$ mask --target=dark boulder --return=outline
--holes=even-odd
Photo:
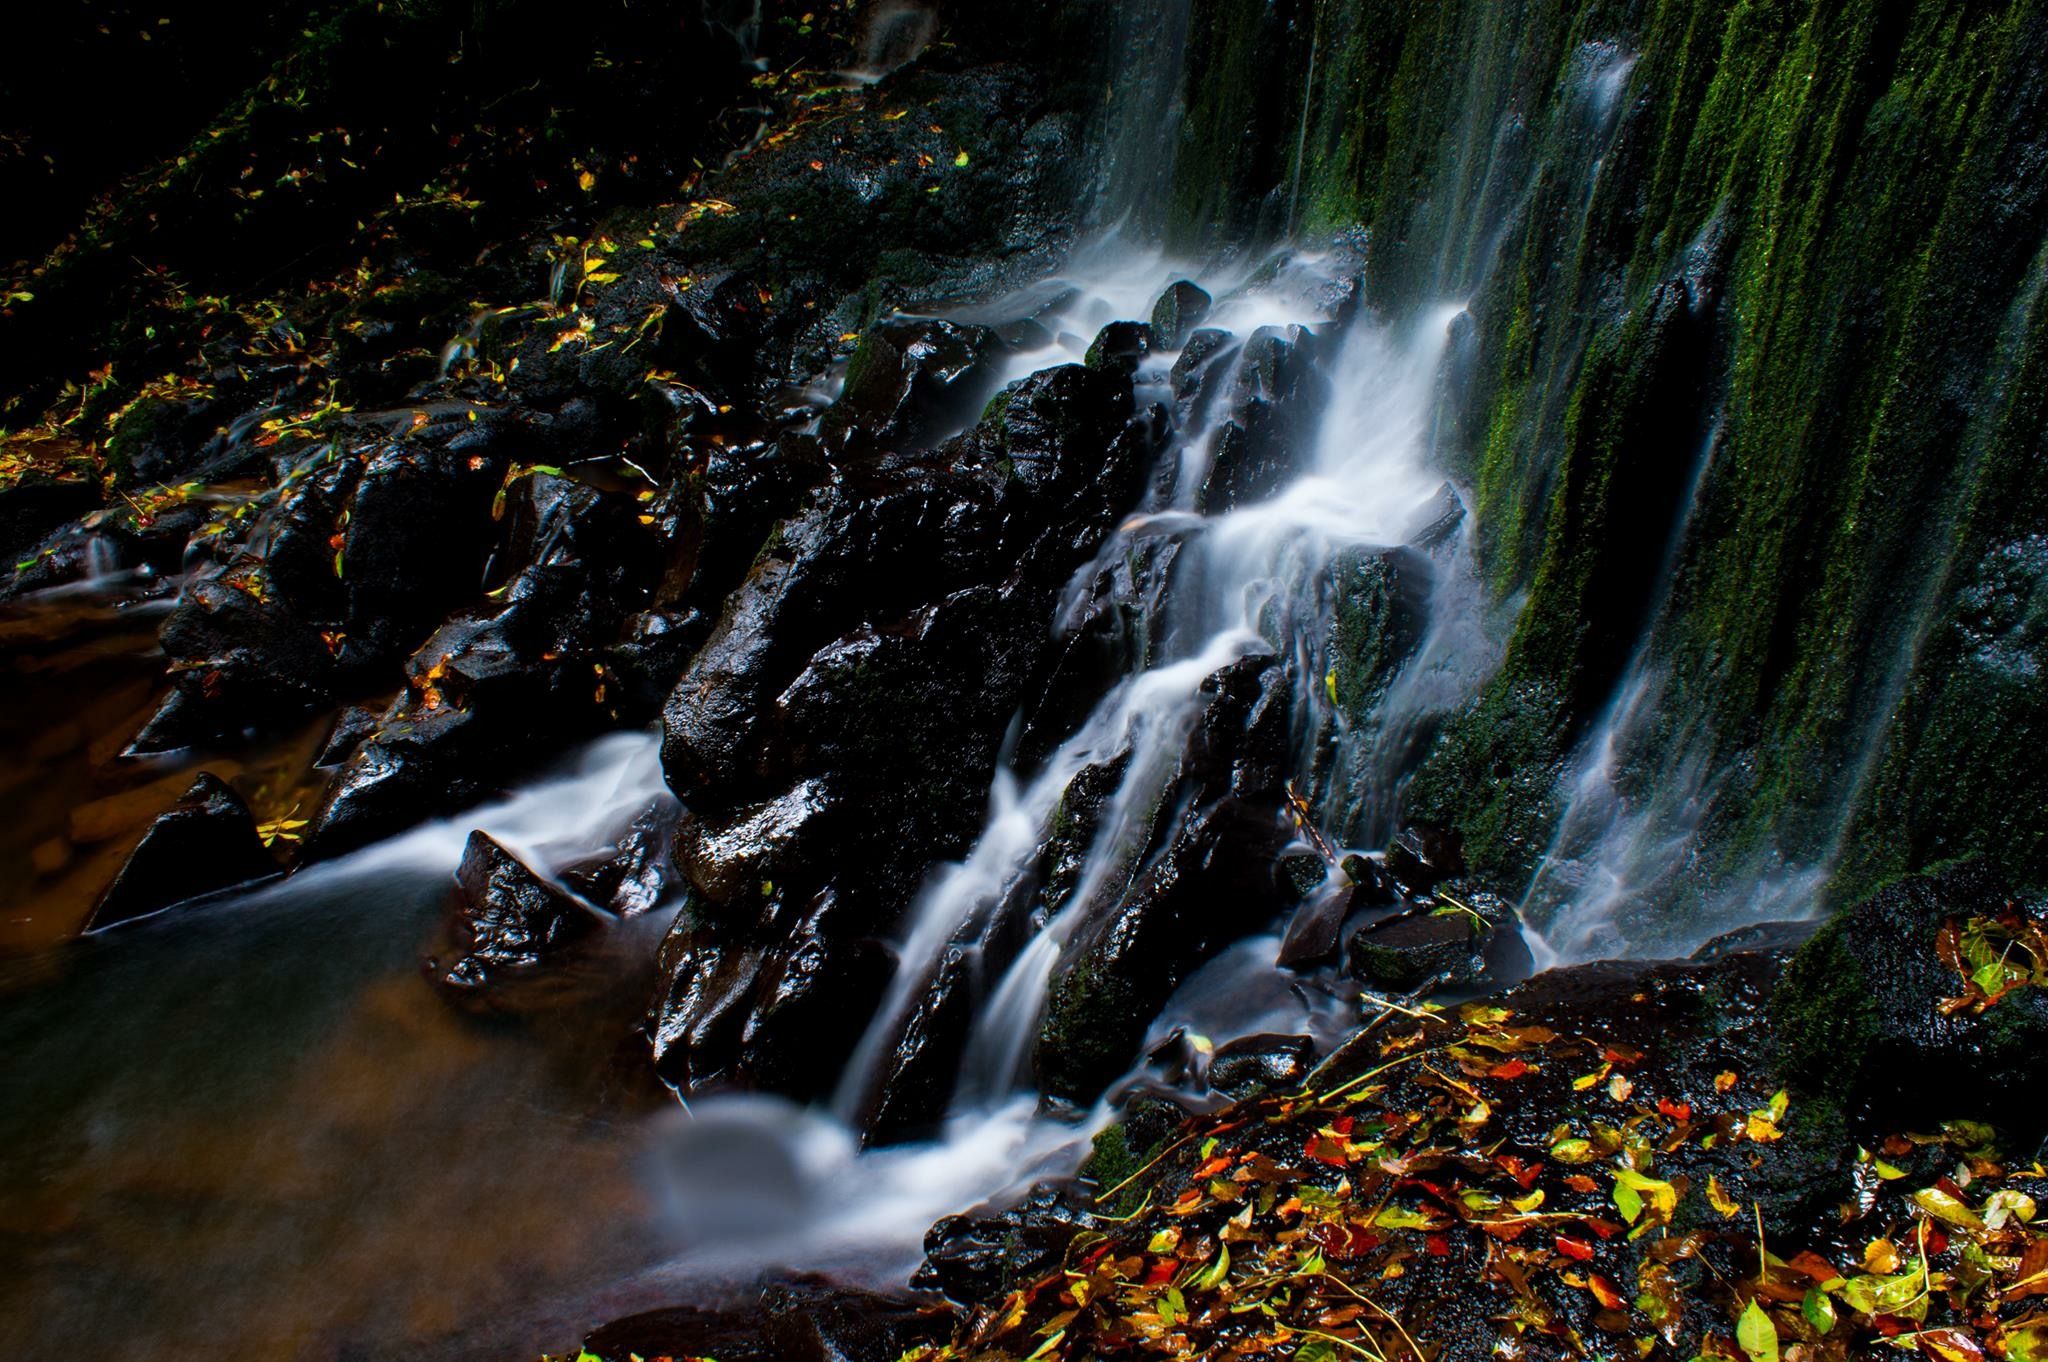
[[[485,429],[440,443],[391,443],[368,458],[351,500],[339,560],[347,598],[343,661],[352,666],[373,666],[411,651],[451,607],[473,597],[480,588],[494,527],[489,510],[506,466]]]
[[[1239,1100],[1264,1092],[1290,1090],[1299,1087],[1314,1067],[1316,1052],[1314,1042],[1305,1035],[1252,1035],[1235,1040],[1218,1047],[1208,1069],[1208,1084],[1213,1090]]]
[[[314,762],[315,768],[328,769],[346,765],[365,741],[375,734],[382,719],[382,712],[365,706],[349,705],[340,710],[330,725],[328,733]]]
[[[1383,870],[1393,881],[1411,893],[1425,894],[1439,884],[1463,875],[1466,869],[1462,837],[1456,830],[1425,823],[1411,823],[1400,831],[1386,853]]]
[[[743,921],[760,901],[773,895],[777,882],[820,865],[831,842],[833,822],[844,805],[825,779],[807,779],[775,798],[722,815],[704,815],[688,809],[678,823],[674,846],[674,861],[706,903],[706,911],[715,918],[725,909]]]
[[[859,1121],[865,1140],[876,1145],[904,1141],[935,1133],[948,1108],[972,1027],[977,999],[976,958],[970,950],[956,943],[941,954],[924,986],[913,995],[909,1013],[889,1054],[883,1060],[880,1076]]]
[[[955,1302],[970,1303],[992,1299],[1059,1266],[1068,1243],[1089,1223],[1092,1207],[1071,1187],[1040,1185],[1016,1206],[998,1210],[985,1207],[941,1219],[928,1230],[924,1241],[925,1259],[910,1283],[920,1290],[936,1290]]]
[[[502,978],[537,966],[597,925],[599,918],[580,902],[542,878],[486,833],[472,831],[454,881],[450,930],[456,956],[448,965],[432,959],[427,967],[441,985],[464,993],[485,988]]]
[[[203,772],[172,809],[158,817],[144,834],[110,886],[100,897],[84,927],[91,932],[151,914],[182,902],[276,874],[277,864],[263,845],[249,807],[223,780]]]
[[[715,1358],[719,1362],[784,1362],[783,1356],[767,1336],[765,1319],[757,1309],[709,1310],[683,1306],[645,1312],[611,1322],[590,1333],[583,1342],[583,1352],[607,1362],[628,1362],[632,1358]]]
[[[1350,550],[1339,556],[1332,569],[1335,603],[1329,640],[1330,686],[1338,710],[1353,722],[1366,721],[1395,678],[1420,646],[1427,624],[1434,573],[1428,558],[1413,548]]]
[[[1296,969],[1313,967],[1336,960],[1343,943],[1342,930],[1356,903],[1356,887],[1347,883],[1339,885],[1326,885],[1302,900],[1289,920],[1276,961],[1282,968]]]
[[[1451,907],[1433,912],[1415,913],[1365,926],[1352,936],[1349,946],[1350,970],[1357,978],[1377,987],[1398,992],[1412,992],[1434,982],[1468,982],[1478,975],[1480,954],[1491,929],[1473,913]]]
[[[918,1344],[949,1339],[957,1319],[952,1312],[903,1298],[810,1282],[771,1284],[761,1295],[769,1339],[785,1362],[893,1362]]]
[[[647,1028],[654,1067],[662,1080],[683,1093],[698,1091],[729,1077],[736,1062],[741,1033],[751,1010],[768,948],[739,936],[727,941],[695,921],[687,906],[659,948],[656,965],[660,985],[648,1011]]]
[[[894,956],[878,939],[861,935],[832,890],[819,894],[788,940],[761,967],[750,1010],[738,1036],[737,1072],[752,1086],[809,1100],[830,1094],[863,1032],[858,1022],[875,1012],[894,972]]]
[[[562,872],[563,883],[587,902],[603,907],[622,918],[638,916],[653,910],[663,902],[675,873],[669,852],[677,810],[673,801],[663,797],[650,804],[607,851]]]
[[[1235,339],[1230,332],[1212,328],[1203,328],[1190,335],[1170,371],[1169,378],[1179,416],[1184,424],[1196,417],[1222,385],[1210,380],[1227,371],[1227,361],[1235,347]]]
[[[163,650],[171,660],[172,693],[133,742],[137,753],[165,752],[210,738],[230,736],[295,720],[329,702],[341,675],[330,635],[294,612],[274,588],[265,565],[253,556],[238,556],[227,564],[209,569],[189,582],[161,634]]]
[[[996,336],[986,328],[930,318],[898,317],[878,322],[865,332],[849,363],[840,398],[822,422],[826,438],[846,444],[857,430],[884,449],[920,448],[932,434],[969,425],[994,384],[986,378],[985,358],[996,346]]]
[[[519,574],[495,608],[463,612],[438,629],[406,664],[406,687],[324,797],[308,842],[309,855],[330,858],[391,835],[424,818],[452,812],[480,798],[563,745],[596,733],[611,717],[603,675],[593,671],[600,643],[615,626],[614,606],[577,564],[539,564]]]
[[[2048,1127],[2048,986],[2042,986],[2040,958],[2006,942],[2025,939],[2048,922],[2039,904],[2023,903],[1981,863],[1971,862],[1897,881],[1832,919],[1792,959],[1770,1004],[1784,1066],[1801,1085],[1851,1119],[1910,1123],[1937,1109],[1946,1117],[1978,1117],[2030,1138]],[[1964,974],[2001,957],[2035,972],[2035,982],[2021,985],[1990,1005],[1968,987]]]
[[[1140,364],[1155,348],[1151,327],[1143,323],[1127,321],[1110,322],[1102,328],[1086,352],[1085,363],[1091,369],[1117,369],[1134,376]]]
[[[1135,1057],[1151,1018],[1189,972],[1227,944],[1264,926],[1283,904],[1272,869],[1288,840],[1282,819],[1291,700],[1284,670],[1273,657],[1243,657],[1205,681],[1200,690],[1201,711],[1176,777],[1159,802],[1165,822],[1136,880],[1101,903],[1071,904],[1065,911],[1090,915],[1073,935],[1052,980],[1033,1060],[1042,1092],[1065,1100],[1088,1101],[1115,1080]]]
[[[1198,498],[1198,508],[1208,515],[1265,500],[1301,471],[1310,455],[1318,416],[1328,396],[1328,384],[1316,364],[1316,336],[1302,327],[1264,327],[1252,334],[1238,360],[1229,395],[1229,414],[1217,439],[1210,472]]]
[[[1181,280],[1168,286],[1156,302],[1151,315],[1151,328],[1156,348],[1165,351],[1180,351],[1211,312],[1213,301],[1209,294],[1191,281]]]
[[[0,551],[8,568],[32,556],[38,545],[51,533],[99,508],[102,500],[97,486],[91,480],[29,473],[0,487]]]

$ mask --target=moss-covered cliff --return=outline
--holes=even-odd
[[[1241,240],[1288,225],[1306,235],[1363,223],[1373,234],[1373,299],[1391,311],[1426,300],[1470,298],[1472,319],[1446,400],[1444,455],[1477,504],[1483,572],[1510,635],[1504,664],[1477,703],[1448,726],[1406,795],[1409,813],[1459,822],[1494,877],[1526,878],[1560,815],[1559,778],[1631,668],[1656,694],[1622,748],[1625,795],[1682,766],[1705,771],[1707,852],[1692,893],[1777,863],[1838,864],[1837,893],[1967,850],[1987,850],[2027,880],[2048,877],[2048,839],[2031,813],[2048,793],[2040,667],[2048,621],[2048,514],[2040,489],[2048,239],[2048,12],[2029,0],[1967,5],[1926,0],[1449,0],[1445,3],[1195,0],[1172,224],[1183,246]]]

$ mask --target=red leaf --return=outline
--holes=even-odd
[[[1680,1122],[1688,1121],[1691,1117],[1691,1107],[1686,1103],[1673,1101],[1667,1098],[1660,1098],[1657,1104],[1657,1110],[1662,1114]]]
[[[1430,1255],[1438,1257],[1447,1257],[1449,1253],[1449,1247],[1447,1239],[1441,1234],[1428,1234],[1425,1239],[1425,1248]]]
[[[1593,1246],[1583,1241],[1559,1234],[1555,1239],[1555,1247],[1560,1253],[1579,1261],[1590,1261],[1594,1256],[1595,1251]]]
[[[1618,1311],[1624,1309],[1625,1302],[1611,1281],[1597,1274],[1590,1274],[1588,1280],[1588,1288],[1604,1308]]]
[[[1517,1057],[1503,1062],[1491,1071],[1491,1077],[1502,1079],[1516,1079],[1529,1072],[1530,1066],[1523,1060]]]

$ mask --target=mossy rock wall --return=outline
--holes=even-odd
[[[1838,865],[1837,895],[1946,857],[1981,849],[2024,882],[2048,881],[2048,831],[2031,813],[2048,796],[2042,666],[2048,646],[2048,515],[2040,473],[2048,368],[2041,296],[2048,265],[2048,14],[2037,0],[1962,5],[1931,0],[1274,0],[1196,0],[1170,221],[1182,247],[1229,245],[1287,226],[1304,238],[1362,225],[1372,236],[1370,298],[1393,316],[1442,300],[1467,300],[1476,338],[1441,424],[1444,458],[1476,504],[1483,572],[1509,639],[1504,666],[1468,712],[1452,721],[1406,793],[1407,812],[1463,825],[1478,869],[1505,883],[1527,878],[1555,826],[1558,779],[1635,659],[1660,688],[1621,777],[1640,786],[1688,761],[1713,771],[1702,882],[1733,881],[1773,864]]]

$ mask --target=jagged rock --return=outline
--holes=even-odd
[[[608,718],[602,679],[592,675],[597,643],[615,626],[612,605],[577,565],[539,564],[520,573],[496,610],[459,614],[434,633],[406,665],[406,687],[323,800],[307,843],[309,856],[336,856],[392,834],[426,817],[448,813],[474,801],[545,754],[598,730]]]
[[[1198,498],[1198,509],[1211,514],[1266,500],[1301,469],[1314,433],[1315,420],[1327,396],[1328,385],[1315,364],[1313,334],[1300,327],[1262,327],[1246,342],[1230,391],[1230,413],[1218,436],[1210,472]]]
[[[766,1322],[758,1310],[719,1311],[683,1306],[645,1312],[610,1322],[589,1334],[582,1343],[584,1352],[608,1362],[626,1362],[630,1358],[714,1358],[721,1362],[784,1362],[783,1356],[767,1337]]]
[[[175,807],[158,817],[141,838],[111,885],[100,897],[86,923],[86,931],[101,930],[201,896],[276,874],[277,864],[262,844],[250,809],[226,782],[202,772]]]
[[[1179,811],[1158,839],[1160,849],[1128,891],[1111,903],[1070,905],[1065,911],[1098,914],[1070,942],[1053,978],[1033,1060],[1042,1091],[1056,1097],[1085,1102],[1112,1082],[1134,1058],[1151,1018],[1187,973],[1229,942],[1260,928],[1281,905],[1272,867],[1287,841],[1282,821],[1290,700],[1283,669],[1271,657],[1246,657],[1202,683],[1203,710],[1177,778],[1160,807]]]
[[[479,587],[493,527],[488,509],[504,472],[504,458],[485,429],[440,443],[392,443],[368,458],[352,497],[341,552],[347,631],[340,655],[347,666],[372,666],[413,649],[451,607],[471,597]]]
[[[1298,1088],[1314,1066],[1316,1051],[1313,1041],[1305,1035],[1252,1035],[1220,1045],[1210,1063],[1207,1076],[1210,1088],[1238,1100],[1263,1092]]]
[[[316,768],[326,769],[342,766],[349,762],[364,741],[376,732],[383,716],[380,711],[363,706],[353,705],[345,707],[338,713],[330,726],[328,735],[313,763]]]
[[[1142,322],[1118,321],[1104,325],[1085,354],[1085,364],[1092,369],[1116,368],[1128,374],[1135,374],[1141,362],[1155,348],[1151,328]]]
[[[877,938],[862,936],[834,892],[827,889],[816,898],[784,948],[762,964],[751,1009],[738,1035],[737,1070],[755,1087],[803,1098],[822,1097],[831,1091],[860,1038],[861,1028],[847,1022],[872,1014],[887,988],[894,968],[894,957]]]
[[[1156,348],[1165,351],[1181,350],[1211,311],[1213,300],[1207,292],[1191,281],[1181,280],[1168,286],[1156,302],[1151,315],[1151,328]]]
[[[1228,331],[1204,327],[1190,335],[1170,371],[1169,378],[1180,417],[1184,424],[1199,412],[1219,386],[1211,380],[1225,367],[1220,361],[1232,351],[1236,339]]]
[[[175,662],[172,693],[131,745],[138,754],[170,751],[201,740],[296,719],[328,702],[340,674],[333,651],[318,629],[292,612],[272,588],[261,560],[239,557],[190,581],[161,634],[164,651]]]
[[[1277,958],[1277,963],[1284,968],[1299,969],[1327,963],[1338,957],[1342,943],[1342,929],[1355,904],[1355,888],[1349,885],[1325,887],[1302,901],[1290,919]]]
[[[926,983],[913,997],[910,1013],[890,1054],[883,1061],[880,1076],[859,1123],[866,1140],[873,1145],[899,1142],[934,1133],[947,1110],[975,1016],[974,955],[957,943],[941,953]]]
[[[52,532],[98,508],[102,501],[97,486],[90,480],[28,474],[0,488],[0,552],[8,569],[33,554],[33,550]]]
[[[1453,485],[1445,482],[1416,519],[1417,528],[1409,535],[1408,544],[1427,553],[1450,541],[1462,525],[1466,514],[1464,503]]]
[[[657,974],[661,982],[648,1013],[648,1032],[652,1057],[658,1076],[681,1092],[697,1091],[725,1076],[734,1064],[741,1032],[747,1019],[767,948],[740,938],[726,943],[689,918],[687,910],[667,935],[657,956]]]
[[[431,972],[442,986],[465,992],[484,989],[504,977],[533,968],[597,925],[596,914],[541,877],[483,831],[472,831],[466,844],[451,902],[451,934],[458,956],[445,966],[438,959],[428,962]]]
[[[634,917],[653,910],[662,903],[674,874],[669,852],[677,808],[672,799],[659,798],[638,816],[608,852],[562,872],[562,881],[588,902],[604,907],[621,918]]]

